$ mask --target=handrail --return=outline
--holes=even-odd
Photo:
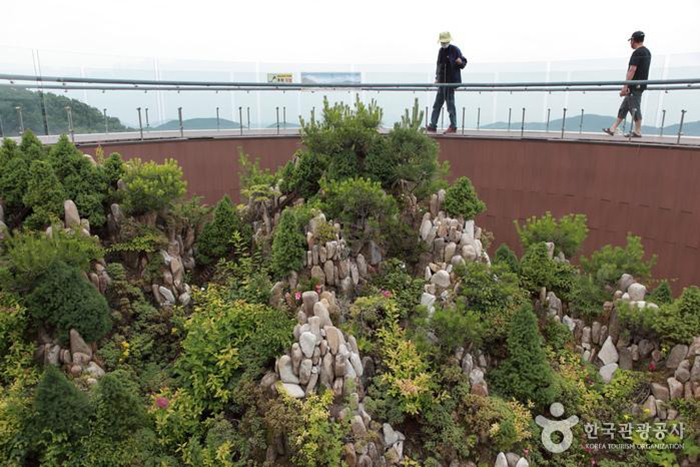
[[[677,89],[694,89],[694,85],[700,85],[700,78],[692,78],[657,80],[580,81],[562,82],[522,82],[500,83],[353,83],[338,84],[318,83],[270,83],[211,81],[144,80],[105,78],[65,77],[12,74],[0,73],[0,80],[8,80],[14,85],[13,81],[33,81],[38,83],[35,87],[47,88],[47,83],[61,83],[59,89],[68,89],[65,83],[104,84],[130,86],[138,90],[155,90],[155,88],[146,89],[142,86],[158,87],[159,90],[214,90],[277,90],[332,89],[389,90],[407,89],[412,90],[427,90],[445,87],[470,89],[487,88],[485,89],[503,88],[510,90],[526,88],[569,88],[566,90],[578,90],[582,87],[597,89],[604,86],[639,85],[658,85],[662,86],[685,85]],[[174,86],[178,89],[162,89],[163,86]],[[126,86],[111,90],[128,90]]]

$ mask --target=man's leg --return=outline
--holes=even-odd
[[[633,110],[634,115],[633,116],[635,127],[635,132],[637,135],[641,135],[642,118],[641,107],[641,94],[637,94],[639,95],[635,95],[633,101],[634,101],[633,106],[636,110]]]
[[[624,119],[624,117],[620,118],[619,115],[615,122],[610,128],[610,130],[614,133],[617,129]]]
[[[610,128],[610,132],[614,134],[619,126],[625,118],[628,112],[630,112],[630,93],[626,96],[625,96],[619,109],[617,118],[614,124]]]
[[[450,128],[457,129],[457,123],[455,103],[455,88],[446,89],[446,97],[447,107],[449,115],[450,121]]]
[[[440,88],[437,93],[432,112],[430,125],[432,128],[436,128],[440,113],[445,100],[445,88]]]

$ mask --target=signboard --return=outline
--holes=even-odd
[[[293,83],[293,73],[267,73],[267,83]]]
[[[344,84],[361,84],[361,72],[301,72],[301,82],[308,84],[335,84],[339,85]]]

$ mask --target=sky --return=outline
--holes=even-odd
[[[6,46],[112,55],[246,62],[399,64],[433,62],[437,49],[437,38],[440,31],[447,29],[470,62],[507,62],[625,57],[630,51],[626,40],[633,31],[641,29],[647,34],[647,46],[656,54],[700,52],[700,36],[696,25],[700,14],[700,0],[573,1],[567,0],[503,1],[440,1],[436,2],[359,0],[231,1],[200,0],[193,2],[150,0],[101,1],[73,0],[66,2],[39,0],[28,2],[5,0],[0,10],[0,47]]]

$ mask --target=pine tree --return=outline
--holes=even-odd
[[[524,403],[531,401],[540,407],[544,407],[552,403],[557,395],[557,389],[554,384],[554,374],[546,358],[538,330],[536,316],[529,305],[524,305],[517,310],[510,325],[510,331],[507,343],[508,356],[502,364],[492,371],[492,379],[495,387],[499,393],[507,397],[512,397]]]
[[[233,233],[241,229],[241,221],[229,197],[226,194],[218,203],[215,209],[213,221],[206,224],[197,243],[197,263],[206,266],[213,264],[220,258],[225,258],[229,256],[233,249]]]

